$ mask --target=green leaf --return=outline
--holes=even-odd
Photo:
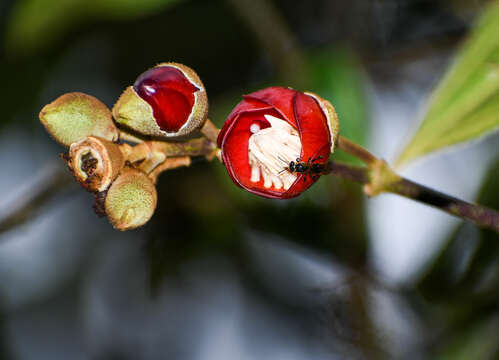
[[[494,1],[487,9],[461,51],[456,62],[433,94],[422,124],[397,161],[398,165],[404,164],[421,156],[449,146],[472,140],[490,133],[499,129],[499,1]]]
[[[176,3],[181,0],[19,0],[12,9],[8,25],[6,42],[8,51],[15,53],[29,53],[37,50],[55,41],[69,31],[87,22],[97,20],[126,20],[142,16]]]
[[[435,359],[440,360],[456,360],[479,359],[497,359],[497,319],[491,316],[476,324],[463,330],[450,339],[449,343],[444,345],[442,349],[438,349]]]

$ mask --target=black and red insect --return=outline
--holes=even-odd
[[[286,168],[283,169],[283,171],[288,171],[291,173],[302,174],[304,175],[303,179],[305,182],[306,176],[310,176],[313,180],[317,180],[322,174],[326,173],[327,169],[327,163],[318,163],[317,161],[324,159],[322,155],[315,158],[311,158],[306,162],[300,160],[302,159],[297,158],[296,161],[291,161]],[[282,158],[281,160],[285,162]]]

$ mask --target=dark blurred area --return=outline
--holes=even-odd
[[[258,198],[235,187],[220,164],[200,161],[189,168],[164,173],[158,183],[158,207],[151,221],[141,229],[121,234],[93,213],[91,195],[69,180],[63,184],[18,226],[0,228],[0,359],[398,359],[498,359],[499,249],[497,236],[405,199],[384,198],[367,200],[358,185],[326,176],[298,199],[279,201]],[[196,69],[207,88],[210,105],[210,117],[219,127],[243,94],[273,84],[313,91],[332,102],[339,113],[342,134],[390,160],[394,158],[417,123],[419,110],[449,64],[486,1],[430,0],[212,0],[3,0],[0,4],[0,20],[3,42],[0,61],[2,115],[0,119],[0,220],[48,182],[70,176],[57,155],[65,150],[53,142],[38,121],[38,112],[46,104],[65,92],[78,91],[94,95],[110,107],[142,71],[162,61],[177,61]],[[497,209],[499,205],[497,139],[491,137],[482,143],[448,153],[406,170],[414,179]],[[337,153],[337,159],[355,162],[344,153]]]

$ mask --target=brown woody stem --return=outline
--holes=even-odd
[[[364,167],[356,166],[344,163],[329,161],[328,166],[327,174],[331,174],[341,178],[347,179],[361,184],[366,184],[370,182],[369,170]]]
[[[386,191],[406,197],[438,208],[448,213],[471,221],[482,227],[491,229],[499,233],[499,212],[483,206],[472,204],[451,196],[445,194],[403,178],[387,187]]]
[[[490,229],[499,233],[499,212],[483,206],[470,203],[437,191],[399,176],[390,171],[386,173],[386,162],[379,160],[372,166],[376,169],[368,169],[368,168],[330,161],[328,165],[328,173],[332,174],[339,177],[354,181],[365,185],[363,190],[369,195],[376,195],[383,192],[387,192],[403,196],[439,209],[453,215],[475,223],[481,227]],[[370,192],[372,183],[377,183],[376,191]]]

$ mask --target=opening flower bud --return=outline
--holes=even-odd
[[[228,117],[218,137],[218,145],[221,149],[223,162],[234,183],[250,192],[264,197],[282,199],[296,197],[313,184],[327,169],[328,155],[333,152],[339,129],[337,116],[333,106],[325,100],[312,93],[304,93],[287,88],[277,87],[270,87],[245,96]]]
[[[185,65],[174,63],[162,63],[140,75],[132,86],[127,88],[113,108],[113,116],[117,122],[141,134],[168,138],[185,136],[202,127],[206,119],[208,111],[208,102],[205,88],[195,71]]]
[[[89,136],[97,136],[110,141],[116,141],[119,136],[119,132],[113,121],[111,112],[106,105],[94,97],[83,93],[74,92],[62,95],[54,101],[43,108],[39,115],[40,120],[52,137],[57,141],[63,145],[68,146]]]
[[[88,191],[95,192],[100,192],[106,190],[117,176],[125,164],[126,155],[122,152],[129,148],[127,146],[119,145],[98,137],[89,137],[71,145],[69,153],[68,165],[76,178]]]
[[[124,231],[136,228],[145,224],[152,216],[155,210],[157,202],[157,195],[155,187],[150,178],[144,173],[137,169],[125,167],[109,189],[105,201],[105,210],[108,217],[114,228]]]

